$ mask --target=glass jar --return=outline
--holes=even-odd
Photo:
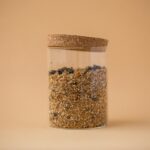
[[[49,56],[48,54],[49,62],[49,118],[50,126],[54,127],[67,128],[89,128],[105,126],[107,121],[107,85],[105,57],[105,51],[108,41],[104,39],[91,37],[72,35],[57,34],[53,34],[48,37],[49,42],[48,45]]]

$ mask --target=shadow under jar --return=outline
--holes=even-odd
[[[107,121],[107,81],[106,74],[107,72],[105,64],[105,49],[107,45],[108,41],[104,39],[98,38],[73,35],[56,34],[52,34],[48,36],[48,49],[49,71],[49,120],[50,126],[54,127],[67,128],[89,128],[105,126]]]

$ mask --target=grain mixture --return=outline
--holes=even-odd
[[[106,110],[107,102],[106,104],[107,96],[107,90],[106,71],[106,67],[96,66],[98,65],[92,65],[94,66],[89,66],[85,68],[80,68],[76,69],[64,67],[57,70],[50,70],[49,73],[49,114],[50,126],[54,127],[69,128],[89,128],[103,126],[106,124]]]

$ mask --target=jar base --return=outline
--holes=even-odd
[[[69,127],[59,126],[49,125],[49,127],[54,128],[61,129],[65,129],[76,130],[80,130],[93,129],[103,128],[107,127],[107,124],[105,124],[98,126],[84,127]]]

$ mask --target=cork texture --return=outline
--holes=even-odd
[[[84,50],[90,50],[90,49],[99,47],[103,47],[107,46],[108,42],[108,40],[100,38],[93,37],[89,37],[76,35],[57,34],[49,34],[48,37],[48,47],[59,48],[69,49]]]

